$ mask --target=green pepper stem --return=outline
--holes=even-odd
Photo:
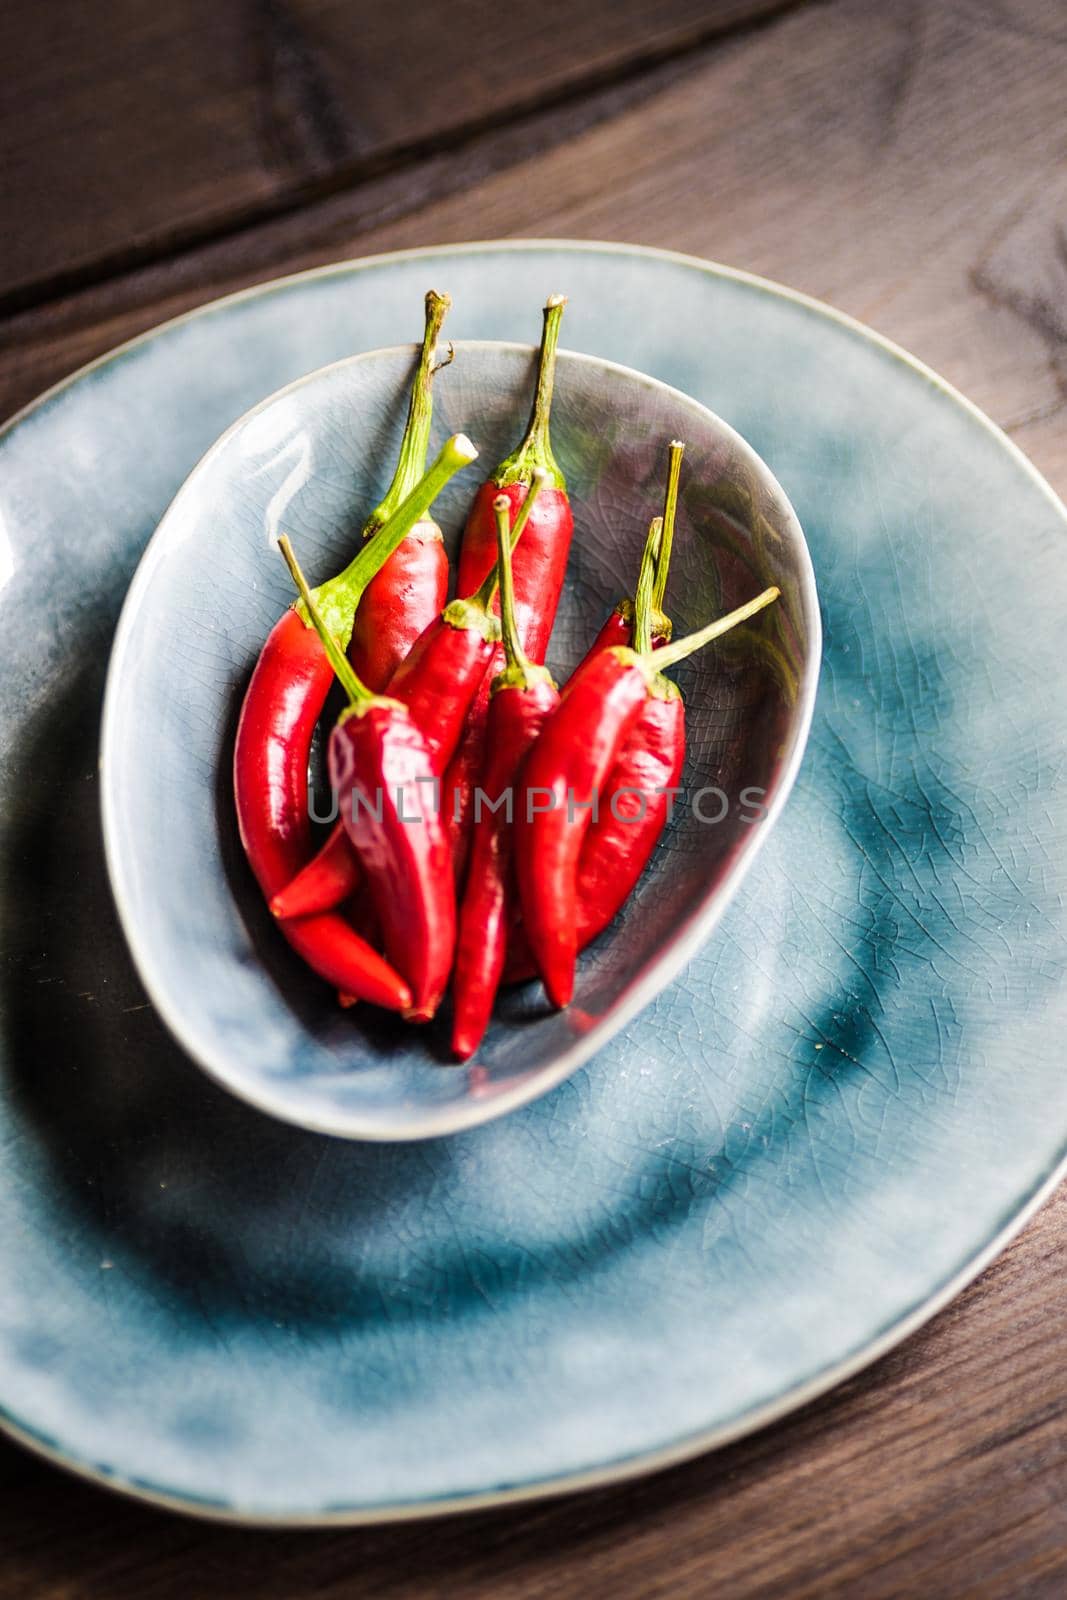
[[[663,521],[662,517],[655,517],[650,524],[644,548],[634,600],[633,648],[640,653],[647,654],[652,650],[652,601],[657,557],[661,544]]]
[[[646,662],[660,673],[665,669],[679,662],[750,618],[779,597],[780,589],[771,585],[752,600],[688,636],[663,646],[659,649],[646,655]]]
[[[511,557],[513,532],[510,528],[510,501],[506,495],[498,495],[493,503],[497,537],[497,571],[499,576],[501,628],[505,657],[509,668],[524,673],[529,663],[518,633]]]
[[[495,677],[491,685],[491,694],[510,688],[524,692],[543,682],[555,688],[550,672],[544,666],[531,662],[522,645],[517,623],[511,555],[516,543],[515,527],[509,529],[510,503],[507,495],[501,494],[494,499],[493,506],[496,529],[500,594],[501,630],[505,659],[504,667]]]
[[[409,410],[394,476],[384,498],[368,519],[363,530],[364,538],[370,538],[387,522],[415,487],[424,472],[432,418],[432,381],[437,368],[434,364],[437,344],[444,321],[452,303],[451,296],[432,290],[425,296],[425,325],[422,346],[410,393]]]
[[[459,470],[477,458],[478,450],[464,434],[456,434],[446,441],[430,468],[385,524],[358,552],[352,561],[339,575],[314,589],[315,600],[331,632],[346,650],[350,640],[355,612],[369,583],[428,509],[440,491]]]
[[[685,449],[684,441],[672,440],[669,447],[669,466],[662,518],[663,531],[658,555],[652,605],[654,611],[662,614],[663,602],[671,557],[682,459]]]
[[[333,670],[353,705],[363,704],[375,697],[356,675],[344,651],[326,625],[287,536],[283,534],[277,542],[314,628],[318,634]]]
[[[509,551],[509,561],[527,524],[537,497],[546,481],[548,475],[542,467],[535,467],[533,472],[529,489],[520,506],[510,530]],[[470,598],[472,603],[487,611],[492,603],[501,580],[501,564],[499,558],[494,564],[476,593]],[[494,516],[496,512],[497,499],[493,499]]]
[[[526,435],[515,452],[500,463],[492,481],[502,489],[516,482],[528,483],[535,466],[541,466],[547,471],[552,486],[565,490],[565,480],[552,452],[550,440],[550,418],[560,326],[567,297],[559,293],[549,297],[544,309],[535,396]]]

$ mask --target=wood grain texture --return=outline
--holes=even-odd
[[[869,321],[941,370],[1001,422],[1062,493],[1067,491],[1067,94],[1067,14],[1056,0],[905,0],[893,8],[841,0],[814,4],[746,36],[700,48],[642,74],[473,136],[454,150],[320,198],[303,209],[8,320],[0,369],[0,408],[9,409],[84,360],[155,321],[241,284],[338,256],[474,236],[550,234],[628,239],[703,253],[787,281]],[[159,1600],[377,1596],[560,1597],[631,1600],[680,1594],[809,1597],[1060,1597],[1067,1592],[1067,1196],[1060,1193],[991,1269],[935,1322],[869,1371],[791,1419],[725,1451],[644,1481],[563,1501],[400,1529],[276,1535],[203,1527],[117,1501],[7,1450],[0,1454],[0,1600]]]
[[[1058,283],[1067,215],[1066,19],[1055,0],[959,0],[951,6],[916,0],[874,14],[864,0],[804,7],[745,39],[707,47],[629,84],[583,98],[566,113],[535,114],[508,129],[479,136],[462,150],[334,196],[286,217],[7,321],[9,351],[0,374],[0,412],[8,412],[75,365],[160,320],[248,282],[346,255],[474,237],[546,235],[617,238],[676,247],[765,273],[832,301],[905,344],[958,385],[1009,430],[1057,409],[1066,399],[1060,326],[1048,311],[1049,289],[1027,294],[1027,284]]]
[[[149,257],[296,205],[303,198],[356,180],[392,158],[627,72],[635,64],[684,50],[699,40],[782,7],[782,0],[621,0],[575,7],[562,0],[541,0],[536,8],[501,6],[489,0],[452,0],[446,9],[430,4],[375,5],[366,0],[173,0],[161,7],[139,0],[109,0],[104,8],[75,0],[10,0],[5,9],[4,74],[0,116],[0,204],[5,236],[0,261],[0,299],[34,299],[78,278]]]

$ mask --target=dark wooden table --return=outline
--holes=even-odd
[[[545,0],[527,15],[487,0],[382,7],[345,0],[8,1],[0,123],[6,185],[0,265],[0,414],[119,341],[215,295],[301,266],[395,247],[500,235],[608,238],[675,247],[766,274],[831,301],[903,343],[961,387],[1007,430],[1062,494],[1067,490],[1067,9],[1062,0],[591,0],[581,7]],[[1064,1596],[1067,1592],[1067,1200],[1061,1193],[965,1295],[901,1348],[818,1404],[732,1448],[645,1481],[527,1508],[374,1531],[272,1534],[205,1526],[122,1502],[0,1444],[0,1600],[162,1600],[434,1595],[640,1597],[693,1593],[744,1596]]]

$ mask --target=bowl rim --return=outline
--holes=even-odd
[[[793,504],[770,467],[741,434],[715,412],[683,391],[651,375],[594,354],[559,348],[559,366],[576,363],[679,400],[730,443],[763,485],[777,496],[783,511],[783,525],[797,558],[796,596],[807,639],[789,731],[790,748],[779,769],[775,793],[749,843],[732,862],[720,887],[690,916],[647,970],[629,983],[619,999],[599,1022],[574,1038],[553,1063],[486,1099],[468,1095],[394,1128],[363,1120],[358,1111],[321,1115],[312,1107],[304,1115],[266,1081],[249,1083],[242,1073],[228,1070],[222,1052],[191,1030],[178,998],[169,993],[166,964],[156,965],[140,935],[127,878],[112,760],[126,679],[123,661],[134,636],[138,613],[168,546],[170,525],[178,520],[183,500],[193,484],[239,433],[264,412],[339,371],[417,351],[417,342],[371,348],[315,368],[273,391],[235,419],[206,449],[180,484],[145,545],[127,589],[113,634],[105,682],[99,739],[100,813],[107,872],[122,931],[140,980],[156,1012],[181,1050],[213,1081],[254,1108],[292,1126],[329,1136],[373,1143],[398,1143],[448,1136],[493,1121],[546,1094],[566,1080],[670,984],[714,930],[762,850],[793,789],[810,733],[821,666],[822,628],[815,575],[807,542]],[[459,339],[451,342],[457,351],[502,351],[532,356],[538,347],[520,341]]]

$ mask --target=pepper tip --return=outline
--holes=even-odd
[[[565,1009],[572,999],[574,990],[574,966],[572,962],[565,967],[560,967],[542,974],[545,991],[551,1005],[558,1010]]]
[[[437,1007],[436,1003],[416,1006],[412,1003],[402,1011],[403,1019],[408,1022],[418,1024],[426,1023],[432,1020],[436,1013]]]

